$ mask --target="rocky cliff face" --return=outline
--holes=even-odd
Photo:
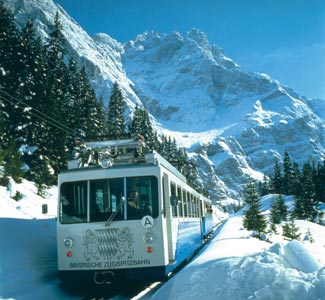
[[[272,170],[275,159],[283,157],[284,149],[288,150],[293,160],[303,162],[309,158],[317,161],[323,157],[325,142],[325,101],[309,99],[300,95],[264,74],[244,72],[237,64],[227,57],[219,47],[210,44],[205,34],[194,28],[185,37],[176,32],[164,34],[149,31],[139,35],[133,40],[123,45],[102,32],[91,37],[60,7],[56,5],[50,0],[5,0],[6,5],[13,11],[18,24],[23,25],[28,18],[33,18],[38,33],[45,38],[49,25],[53,23],[55,12],[59,11],[69,54],[77,60],[80,66],[84,65],[97,95],[108,101],[112,86],[115,81],[119,83],[129,108],[128,113],[133,111],[135,104],[143,105],[147,108],[158,131],[176,137],[179,145],[187,148],[199,164],[202,179],[214,200],[236,198],[240,197],[241,188],[249,176],[262,180],[262,171],[267,173]]]

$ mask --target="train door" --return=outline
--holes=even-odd
[[[175,259],[175,245],[174,241],[176,237],[173,236],[172,215],[172,209],[170,201],[169,179],[168,175],[164,173],[163,176],[163,195],[164,215],[163,222],[166,229],[166,235],[165,240],[167,243],[168,255],[168,259],[170,263],[174,261]]]

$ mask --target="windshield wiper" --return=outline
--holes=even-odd
[[[124,197],[122,197],[120,202],[115,212],[112,213],[107,220],[105,224],[106,227],[109,227],[114,219],[115,219],[116,216],[119,212],[122,206],[123,204],[124,206],[125,201]]]

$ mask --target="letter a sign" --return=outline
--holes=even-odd
[[[142,226],[145,228],[149,228],[153,227],[154,223],[154,219],[150,216],[144,216],[141,221],[142,222]]]

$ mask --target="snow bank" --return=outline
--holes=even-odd
[[[283,256],[287,266],[301,271],[305,273],[311,273],[317,271],[321,268],[321,264],[313,257],[311,252],[301,243],[297,241],[292,241],[286,245],[283,249]]]
[[[313,249],[321,247],[325,251],[324,245],[325,228],[322,226],[322,236],[313,244],[294,241],[271,244],[250,237],[250,233],[242,228],[242,220],[240,215],[229,219],[219,230],[218,234],[210,244],[203,249],[199,256],[184,269],[177,274],[149,299],[155,300],[162,299],[185,300],[198,299],[213,300],[217,299],[228,300],[256,299],[265,300],[318,300],[325,300],[325,266],[325,256],[314,256]]]
[[[285,241],[279,236],[274,237],[275,243],[261,241],[251,237],[251,233],[242,228],[242,215],[239,213],[220,225],[213,240],[203,248],[196,258],[157,291],[144,299],[159,300],[163,299],[182,300],[212,299],[233,300],[251,299],[268,300],[325,300],[325,227],[305,221],[296,221],[301,233],[309,232],[313,240],[298,241]],[[21,184],[15,184],[15,189],[22,194],[22,199],[18,202],[10,198],[10,190],[0,186],[0,300],[33,300],[37,299],[60,300],[80,299],[85,295],[65,291],[57,278],[56,246],[56,228],[54,219],[56,208],[56,188],[49,189],[45,199],[37,196],[34,184],[25,181]],[[42,204],[48,204],[49,210],[47,215],[42,214]],[[215,215],[218,220],[222,219],[224,215]],[[266,202],[271,203],[270,199],[264,198]]]

